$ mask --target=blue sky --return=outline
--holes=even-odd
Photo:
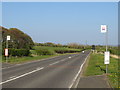
[[[116,2],[70,2],[56,2],[29,2],[3,2],[2,5],[2,26],[6,27],[7,28],[17,28],[21,30],[31,36],[34,42],[49,42],[65,44],[74,42],[82,44],[86,43],[91,45],[93,44],[97,44],[101,45],[105,44],[105,34],[100,33],[100,24],[104,24],[108,25],[109,35],[109,45],[117,45],[118,41],[118,7],[118,3]]]

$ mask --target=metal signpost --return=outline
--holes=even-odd
[[[6,62],[8,61],[8,40],[10,40],[10,36],[8,35],[6,39],[6,49],[5,50]]]
[[[107,26],[105,25],[101,25],[101,33],[106,33],[105,37],[106,43],[106,52],[104,54],[104,64],[106,64],[106,75],[108,71],[108,65],[110,62],[110,52],[108,50],[108,33]]]

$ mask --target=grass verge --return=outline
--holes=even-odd
[[[104,55],[102,54],[93,54],[93,52],[90,56],[90,57],[87,68],[86,69],[84,73],[84,76],[90,76],[97,75],[101,75],[105,74],[106,65],[104,63]],[[107,75],[110,83],[113,88],[118,88],[118,59],[112,58],[111,56],[110,60],[110,64],[108,66],[108,74]]]
[[[44,55],[38,56],[34,56],[20,57],[11,57],[8,59],[8,63],[13,64],[23,63],[32,61],[37,60],[45,59],[48,58],[62,55],[73,54],[79,54],[77,53],[64,53],[66,54],[62,54],[48,55]],[[6,62],[5,57],[3,57],[2,60],[3,63]],[[0,60],[0,62],[1,62],[1,61]]]
[[[59,56],[57,55],[44,55],[42,56],[36,56],[22,57],[12,57],[8,59],[8,63],[13,64],[15,64],[27,62],[35,60],[38,60],[48,58],[56,56]],[[6,62],[6,60],[4,59],[2,59],[2,62]]]

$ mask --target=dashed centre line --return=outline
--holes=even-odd
[[[59,61],[49,64],[50,66],[66,60],[68,58],[63,59]],[[69,58],[69,57],[68,57]]]
[[[4,84],[8,82],[10,82],[14,80],[18,79],[31,74],[41,70],[45,68],[46,67],[37,67],[35,70],[22,74],[18,76],[13,76],[9,77],[9,79],[2,82],[0,82],[0,85]],[[66,58],[59,61],[57,61],[48,65],[49,66],[56,64],[63,61],[68,60],[69,57],[69,59],[73,57],[70,56]],[[17,64],[20,65],[22,64]],[[10,68],[9,66],[8,68]],[[4,68],[3,67],[3,69],[4,69]]]
[[[60,62],[61,61],[56,61],[58,62],[55,62],[51,64],[49,64],[50,66],[56,64]]]

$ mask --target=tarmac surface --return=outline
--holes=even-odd
[[[88,56],[90,52],[91,51],[85,51],[85,53],[76,54],[72,54],[60,56],[52,58],[50,58],[43,60],[32,62],[21,64],[14,65],[9,67],[9,65],[5,65],[8,67],[3,66],[6,64],[3,64],[2,75],[2,82],[0,82],[0,86],[1,84],[3,88],[71,88],[75,81],[79,75],[82,69],[83,64],[85,63],[86,59]]]
[[[15,65],[3,63],[2,67],[3,69],[3,80],[0,84],[4,87],[2,88],[72,88],[72,85],[76,84],[77,86],[75,87],[79,89],[80,88],[102,88],[111,88],[111,89],[108,90],[113,90],[111,87],[110,86],[105,75],[90,76],[86,77],[85,76],[81,76],[81,73],[78,73],[80,69],[81,66],[85,60],[89,53],[89,51],[86,51],[85,54],[76,54],[59,56],[54,58],[49,58],[45,60],[41,61],[37,61],[29,63],[27,63],[19,65]],[[79,77],[79,80],[77,80],[77,84],[73,81]],[[83,67],[84,69],[84,66]],[[80,75],[77,75],[78,74]]]
[[[79,82],[77,88],[111,88],[108,82],[107,81],[107,77],[104,75],[97,75],[95,76],[81,77]]]

